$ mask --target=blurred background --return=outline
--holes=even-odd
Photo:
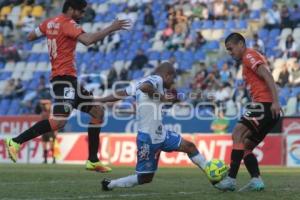
[[[273,131],[278,140],[278,144],[282,145],[285,139],[285,135],[300,133],[300,61],[300,3],[296,0],[267,0],[159,0],[88,0],[89,5],[81,25],[86,32],[94,32],[108,26],[115,18],[128,19],[133,23],[129,31],[121,31],[111,35],[102,41],[87,47],[78,43],[76,51],[76,60],[79,81],[96,96],[112,93],[113,89],[123,88],[126,84],[114,84],[119,81],[129,81],[150,75],[158,64],[164,61],[173,63],[178,73],[176,86],[182,100],[192,106],[177,105],[175,114],[166,109],[164,120],[167,127],[180,133],[225,135],[225,140],[231,141],[229,135],[243,110],[243,106],[251,100],[242,80],[242,68],[226,54],[223,41],[228,34],[234,31],[241,33],[246,37],[248,47],[256,49],[266,56],[273,76],[277,84],[280,97],[280,101],[286,116]],[[25,36],[43,20],[60,13],[63,1],[55,0],[2,0],[0,4],[0,137],[18,134],[40,118],[40,100],[51,99],[49,80],[51,68],[48,55],[46,39],[28,43]],[[113,105],[108,104],[106,125],[101,129],[106,133],[136,133],[135,117],[126,113],[132,109],[135,99],[129,98]],[[79,133],[86,131],[85,127],[79,124],[74,112],[63,132]],[[279,165],[286,163],[286,155],[291,150],[281,146]],[[300,148],[297,143],[293,152],[300,163]],[[111,110],[112,106],[116,107],[119,114],[116,118]],[[88,123],[88,117],[81,113],[80,120]],[[300,141],[299,136],[294,141]]]

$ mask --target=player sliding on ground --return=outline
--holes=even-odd
[[[166,62],[158,66],[155,72],[155,74],[144,78],[123,90],[117,91],[115,95],[111,95],[100,99],[99,101],[103,103],[116,101],[128,96],[136,96],[136,109],[138,122],[137,148],[138,150],[137,155],[136,174],[114,180],[104,179],[102,182],[102,189],[106,191],[111,190],[114,188],[131,187],[151,182],[157,169],[160,153],[162,151],[168,152],[175,151],[183,152],[187,153],[192,162],[204,171],[206,164],[206,159],[198,151],[194,144],[184,139],[177,133],[165,130],[165,129],[162,123],[161,108],[163,103],[172,103],[177,101],[177,96],[170,94],[165,94],[164,89],[170,89],[174,82],[176,74],[175,70],[171,64]]]
[[[252,151],[265,137],[268,133],[276,124],[280,118],[281,109],[278,100],[278,96],[274,80],[269,70],[269,67],[264,57],[257,51],[246,47],[246,43],[244,37],[238,33],[232,33],[225,39],[225,46],[229,53],[235,60],[243,65],[243,77],[246,84],[250,91],[252,102],[243,116],[235,128],[232,135],[233,143],[233,148],[231,154],[231,159],[230,168],[228,176],[219,183],[214,186],[223,191],[231,190],[232,191],[236,189],[236,178],[240,165],[242,158],[246,167],[251,176],[251,179],[249,183],[240,189],[240,191],[254,190],[257,191],[263,190],[265,186],[261,177],[257,159]]]
[[[83,17],[87,4],[86,0],[65,0],[62,10],[62,14],[46,20],[39,25],[36,29],[29,34],[28,40],[33,41],[42,37],[46,37],[52,68],[51,82],[55,101],[53,105],[53,117],[38,122],[33,126],[16,137],[11,139],[6,139],[6,144],[9,156],[16,163],[19,149],[21,144],[48,132],[55,131],[63,128],[67,121],[68,117],[71,113],[73,108],[89,114],[92,118],[89,125],[88,132],[89,155],[86,164],[86,169],[104,172],[112,171],[109,167],[102,165],[97,156],[99,145],[99,137],[102,120],[104,113],[103,106],[94,104],[93,94],[85,89],[77,82],[75,60],[75,52],[77,40],[87,46],[103,39],[103,38],[116,31],[128,28],[129,22],[125,20],[116,20],[109,26],[101,31],[93,33],[87,33],[76,23]]]

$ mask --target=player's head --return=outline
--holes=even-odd
[[[156,68],[155,73],[156,74],[160,75],[162,77],[163,81],[164,88],[169,89],[171,88],[174,83],[174,81],[176,77],[176,71],[172,64],[168,62],[163,62]]]
[[[246,47],[246,43],[245,39],[241,34],[237,33],[231,33],[225,40],[225,44],[226,48],[231,56],[236,60],[240,60],[242,58],[244,51]]]
[[[86,0],[65,0],[64,5],[63,3],[63,8],[62,12],[65,14],[71,15],[69,16],[76,21],[80,20],[83,16],[86,8],[87,7],[87,3]]]

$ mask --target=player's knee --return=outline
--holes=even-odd
[[[67,121],[65,120],[61,120],[49,119],[49,120],[51,127],[52,131],[56,131],[62,129],[65,125]]]
[[[139,184],[144,184],[152,182],[154,175],[155,174],[142,174],[138,176],[138,178],[139,180],[138,179]]]
[[[96,106],[93,106],[90,112],[90,113],[93,117],[95,119],[102,122],[104,117],[105,108],[104,107],[99,105],[94,105]]]
[[[181,147],[184,151],[184,152],[188,153],[192,153],[196,151],[197,149],[195,145],[194,144],[194,143],[184,140],[183,139],[181,145],[183,146]]]

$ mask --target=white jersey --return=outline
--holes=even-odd
[[[136,98],[137,118],[137,122],[138,132],[141,132],[150,136],[153,144],[160,143],[164,141],[166,136],[166,132],[162,124],[162,105],[159,99],[159,97],[155,98],[150,98],[147,94],[142,92],[138,87],[143,83],[148,83],[152,84],[155,89],[157,94],[164,95],[163,81],[161,76],[155,75],[151,75],[140,80],[132,84],[128,87],[126,89],[127,94],[131,96],[135,96]]]

